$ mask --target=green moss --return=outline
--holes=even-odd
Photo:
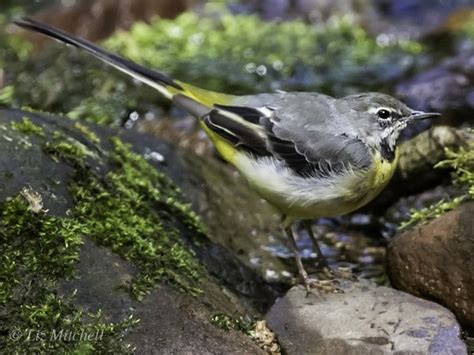
[[[451,149],[446,149],[446,159],[436,164],[434,168],[449,168],[454,169],[453,178],[453,182],[465,190],[464,194],[448,201],[440,201],[426,208],[419,210],[414,209],[410,211],[410,218],[399,227],[403,229],[416,224],[424,224],[441,215],[456,208],[460,204],[465,201],[474,199],[474,140],[471,139],[466,147],[462,147],[455,151]]]
[[[203,229],[196,216],[187,205],[181,202],[180,193],[168,179],[153,168],[140,156],[130,151],[130,147],[117,138],[113,140],[114,150],[110,157],[115,166],[106,176],[106,184],[102,183],[97,177],[89,173],[83,174],[77,180],[71,191],[75,199],[75,216],[82,221],[84,232],[101,244],[109,247],[115,252],[136,265],[140,273],[130,284],[130,290],[137,298],[141,298],[160,281],[169,282],[191,293],[199,293],[197,281],[203,272],[193,253],[182,245],[179,239],[179,231],[172,226],[176,223],[182,223],[184,227],[199,231]]]
[[[1,271],[8,274],[2,274],[2,281],[8,280],[14,282],[2,282],[3,286],[0,290],[0,299],[3,303],[11,294],[12,290],[21,283],[23,268],[40,276],[48,275],[48,278],[70,277],[73,273],[75,263],[79,258],[79,250],[82,243],[79,235],[77,235],[78,225],[70,220],[30,212],[22,198],[18,197],[6,202],[1,205],[1,211],[0,232],[3,261]],[[42,253],[36,254],[39,249]]]
[[[58,161],[62,159],[74,161],[78,158],[86,158],[87,155],[84,149],[80,148],[79,143],[73,143],[63,141],[54,143],[47,142],[44,147],[44,151],[54,158],[54,160]]]
[[[112,140],[114,148],[108,155],[113,168],[108,172],[104,179],[94,174],[84,160],[92,154],[83,144],[56,132],[54,142],[46,142],[43,149],[57,161],[66,161],[78,170],[70,189],[76,205],[71,215],[81,223],[81,231],[136,265],[140,273],[130,284],[130,290],[135,297],[141,298],[160,281],[172,283],[181,289],[196,294],[200,292],[196,285],[199,278],[205,273],[192,252],[181,244],[179,236],[180,231],[173,226],[181,224],[184,228],[203,234],[204,227],[188,204],[183,203],[180,192],[170,180],[154,168],[141,156],[132,152],[129,145],[123,143],[117,137]]]
[[[11,124],[11,128],[20,132],[28,135],[30,134],[40,136],[44,136],[44,133],[43,128],[33,123],[27,116],[23,117],[21,122],[12,122]]]
[[[73,276],[82,241],[80,232],[82,225],[72,219],[49,216],[43,213],[34,213],[22,197],[18,196],[0,204],[0,254],[2,254],[0,272],[0,312],[3,318],[0,324],[0,347],[12,353],[71,352],[78,348],[86,346],[91,351],[126,351],[127,347],[121,342],[122,332],[130,327],[135,322],[132,318],[116,324],[106,323],[100,313],[83,312],[76,309],[71,299],[61,298],[57,295],[54,286],[58,279],[67,279]],[[53,332],[61,331],[75,334],[100,332],[101,338],[85,342],[74,340],[52,338]]]
[[[192,233],[196,238],[203,230],[203,226],[189,206],[184,203],[180,192],[173,183],[118,138],[112,138],[110,151],[94,146],[101,154],[96,153],[83,144],[59,131],[44,130],[40,138],[42,149],[56,161],[70,166],[76,171],[68,186],[74,204],[65,217],[49,215],[42,205],[40,195],[31,190],[23,190],[21,195],[0,203],[0,315],[0,348],[9,350],[13,353],[124,353],[132,351],[123,341],[124,332],[137,322],[133,318],[117,323],[107,323],[100,313],[85,312],[75,308],[73,299],[56,294],[58,280],[74,278],[76,264],[79,259],[83,237],[93,238],[96,242],[109,248],[134,264],[138,272],[127,287],[132,295],[140,299],[159,283],[167,283],[179,289],[195,295],[200,293],[199,280],[208,276],[189,247],[183,244],[181,234]],[[101,338],[88,341],[82,339],[54,338],[53,331],[68,334],[92,333],[100,331]],[[77,124],[74,128],[98,144],[98,139],[87,127]],[[28,119],[23,119],[29,132],[35,125]],[[11,334],[22,334],[19,340]]]
[[[211,317],[211,323],[219,328],[227,331],[232,330],[236,330],[244,333],[249,336],[253,337],[253,331],[255,327],[255,322],[248,318],[241,316],[237,318],[234,318],[222,313],[220,313]]]
[[[471,139],[466,147],[461,147],[459,150],[455,151],[451,149],[446,149],[446,159],[438,163],[435,167],[440,168],[452,168],[455,170],[454,177],[454,182],[461,186],[465,186],[467,190],[466,196],[473,200],[474,196],[474,139]]]
[[[68,112],[67,116],[72,119],[79,120],[84,120],[98,124],[118,126],[121,122],[113,121],[115,117],[124,117],[127,111],[124,107],[124,101],[118,98],[110,97],[87,97],[82,100]]]
[[[17,325],[11,331],[5,349],[15,350],[16,353],[76,353],[80,354],[109,353],[121,353],[125,354],[132,353],[133,349],[128,345],[123,343],[123,334],[135,325],[138,321],[131,316],[117,324],[106,322],[101,312],[94,313],[77,310],[70,299],[61,298],[54,294],[48,294],[41,303],[27,304],[20,305],[20,314]],[[13,334],[19,338],[12,339]]]
[[[84,125],[78,122],[77,121],[74,125],[74,129],[75,128],[80,132],[91,142],[95,144],[99,144],[100,143],[100,139],[99,138],[91,129]]]
[[[52,135],[53,139],[44,143],[43,150],[44,152],[50,155],[53,160],[57,161],[64,160],[77,167],[83,167],[85,158],[98,158],[97,154],[82,143],[75,139],[66,136],[62,133],[58,131],[54,131]]]
[[[8,85],[0,89],[0,105],[7,105],[7,106],[12,104],[14,95],[14,88],[12,85]]]

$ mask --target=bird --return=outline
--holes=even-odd
[[[395,171],[399,157],[397,146],[401,132],[410,124],[418,120],[438,117],[439,113],[414,110],[395,98],[384,93],[370,92],[355,94],[338,98],[315,92],[275,92],[239,96],[209,91],[171,77],[159,71],[147,68],[108,51],[95,44],[49,25],[24,16],[14,23],[21,28],[39,33],[64,43],[81,49],[130,76],[157,90],[175,105],[195,116],[223,159],[236,168],[256,193],[274,207],[281,216],[281,226],[288,239],[302,282],[307,289],[337,290],[335,286],[320,278],[307,273],[300,258],[293,228],[295,223],[301,220],[308,233],[317,256],[318,266],[331,271],[322,253],[312,229],[312,220],[323,217],[332,217],[348,214],[362,207],[375,198],[388,183]]]

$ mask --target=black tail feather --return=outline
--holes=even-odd
[[[160,83],[171,86],[182,91],[182,87],[171,78],[164,74],[141,66],[124,58],[109,52],[98,46],[86,40],[79,38],[59,29],[53,27],[27,17],[13,22],[18,26],[31,31],[40,33],[64,43],[83,49],[102,60],[119,68],[126,72],[130,72],[151,81]]]

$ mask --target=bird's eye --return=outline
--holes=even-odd
[[[377,114],[379,118],[383,119],[387,119],[391,117],[391,114],[389,110],[383,109],[381,109],[377,111]]]

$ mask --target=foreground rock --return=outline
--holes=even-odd
[[[161,285],[142,301],[135,300],[123,288],[123,283],[136,275],[136,270],[132,265],[105,248],[101,247],[86,239],[81,251],[81,258],[77,266],[76,277],[73,281],[62,281],[59,288],[62,295],[66,296],[76,290],[76,305],[91,312],[102,311],[110,322],[117,323],[128,316],[132,309],[134,316],[141,321],[128,331],[124,339],[139,354],[152,354],[191,353],[202,354],[210,352],[219,353],[265,354],[249,337],[236,330],[226,331],[214,325],[209,321],[216,311],[213,306],[204,308],[199,299],[180,292],[166,285]],[[212,305],[220,304],[230,313],[239,311],[217,294],[214,285],[208,283],[209,291],[204,296],[205,303]]]
[[[260,348],[242,332],[224,330],[213,324],[215,316],[235,318],[249,316],[258,318],[260,312],[273,302],[273,292],[254,271],[248,268],[227,250],[207,237],[206,229],[186,202],[186,198],[170,177],[174,174],[188,177],[179,180],[188,191],[201,188],[203,177],[184,160],[173,146],[157,139],[138,134],[82,124],[60,117],[15,110],[0,110],[0,254],[6,264],[0,270],[3,295],[0,304],[0,348],[19,353],[127,353],[127,349],[135,347],[138,353],[190,351],[220,353],[260,353]],[[78,334],[92,332],[103,329],[103,337],[80,343]],[[73,341],[52,337],[53,331],[75,335]],[[42,335],[31,339],[25,337],[29,332]],[[127,320],[129,316],[140,320],[137,325]],[[212,174],[213,167],[208,165],[208,174]],[[223,179],[218,179],[214,184],[225,183]]]
[[[387,287],[379,287],[365,279],[358,282],[340,281],[345,294],[327,294],[322,296],[306,295],[306,291],[301,287],[292,288],[284,297],[276,302],[266,317],[269,326],[276,334],[283,350],[288,354],[379,354],[386,353],[409,354],[466,354],[466,347],[460,339],[460,328],[453,314],[448,310],[436,304]]]
[[[388,273],[394,286],[410,293],[439,301],[453,311],[461,322],[468,327],[474,327],[474,258],[474,202],[469,202],[427,224],[408,231],[393,239],[389,245],[387,252],[387,259]]]

